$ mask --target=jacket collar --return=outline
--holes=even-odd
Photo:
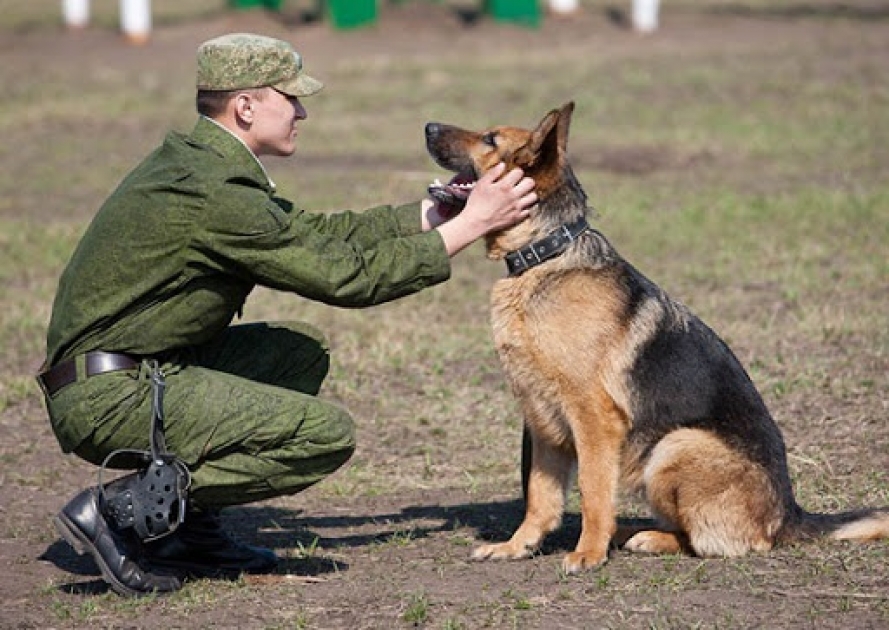
[[[248,146],[238,137],[225,127],[212,119],[205,116],[200,116],[190,136],[194,141],[209,147],[225,157],[238,161],[242,166],[250,171],[260,183],[264,183],[269,193],[274,193],[276,186],[269,176],[264,166]]]

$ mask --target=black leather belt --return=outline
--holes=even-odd
[[[123,354],[96,351],[87,353],[85,357],[85,373],[87,377],[93,376],[109,372],[135,368],[142,363],[133,357]],[[37,379],[47,396],[52,397],[63,388],[77,381],[76,358],[71,358],[58,364],[38,375]]]

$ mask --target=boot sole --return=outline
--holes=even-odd
[[[115,592],[121,595],[129,597],[142,597],[153,593],[140,592],[126,586],[117,578],[95,546],[76,524],[71,521],[63,512],[53,518],[54,527],[63,539],[81,556],[89,553],[100,570],[104,579]]]

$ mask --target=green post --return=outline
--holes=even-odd
[[[326,0],[327,14],[334,27],[338,29],[350,29],[375,23],[377,16],[377,9],[376,0]]]
[[[230,5],[236,9],[248,9],[262,7],[270,10],[277,11],[281,10],[282,0],[230,0]]]
[[[537,0],[485,0],[485,9],[495,20],[502,21],[516,22],[528,27],[538,27],[541,22],[541,11]]]

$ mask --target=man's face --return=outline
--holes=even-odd
[[[253,98],[252,103],[254,117],[250,132],[251,147],[257,156],[262,155],[288,156],[294,154],[297,131],[297,122],[307,117],[307,112],[297,97],[289,96],[272,88],[266,88],[261,99]]]

